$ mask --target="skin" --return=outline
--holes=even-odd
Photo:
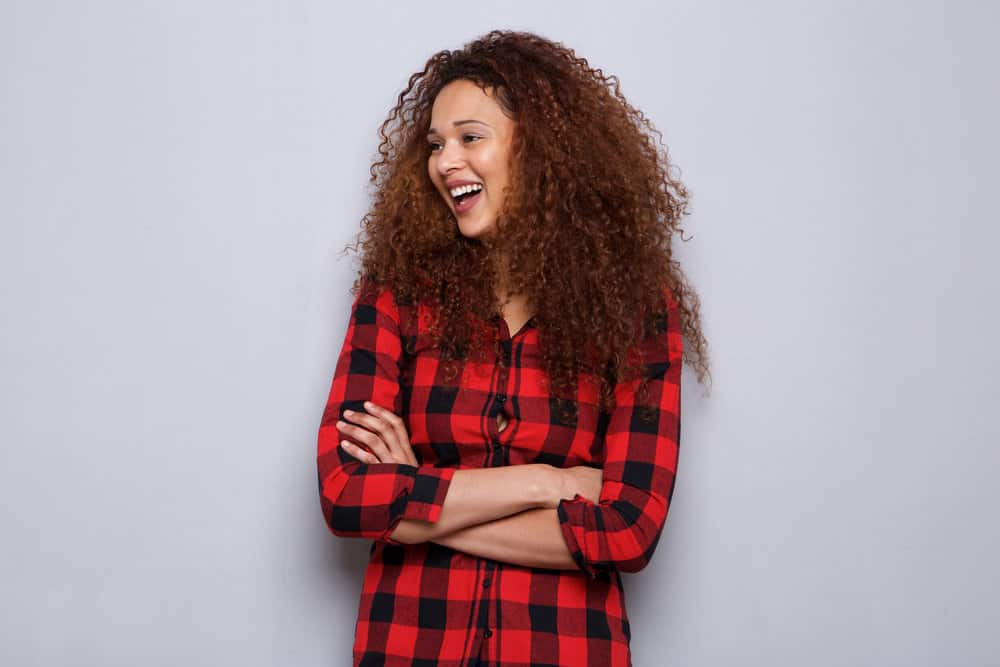
[[[431,127],[428,136],[428,174],[435,187],[449,206],[456,219],[460,232],[468,238],[488,241],[496,232],[496,224],[509,180],[509,162],[515,128],[515,122],[505,114],[489,88],[485,91],[469,80],[455,80],[443,87],[432,106]],[[483,183],[483,188],[479,202],[468,212],[458,213],[445,181],[455,179],[469,180]]]

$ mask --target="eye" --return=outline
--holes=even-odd
[[[433,152],[443,146],[440,143],[431,141],[432,142],[428,142],[428,146],[431,152]],[[477,135],[471,134],[466,134],[461,137],[465,140],[475,140],[482,139],[482,137]]]

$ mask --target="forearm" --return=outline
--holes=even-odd
[[[430,522],[417,519],[401,519],[389,537],[397,542],[410,544],[429,541],[446,534],[539,507],[551,501],[551,467],[546,464],[527,464],[492,468],[458,469],[453,476],[437,522]]]
[[[562,534],[556,509],[537,508],[527,510],[514,515],[460,529],[454,532],[434,538],[430,541],[473,555],[524,566],[554,569],[579,569],[572,558]]]

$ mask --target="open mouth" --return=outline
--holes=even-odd
[[[482,191],[481,186],[480,189],[460,194],[456,197],[453,198],[456,212],[463,213],[474,207],[481,197]]]

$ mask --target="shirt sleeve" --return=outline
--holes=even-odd
[[[335,425],[346,409],[364,413],[363,403],[367,400],[400,414],[401,406],[399,378],[402,347],[399,323],[399,311],[391,291],[385,290],[378,294],[373,280],[367,276],[362,278],[352,309],[345,340],[338,358],[330,392],[319,429],[317,463],[321,508],[329,529],[337,536],[365,538],[396,544],[389,536],[404,517],[434,522],[438,520],[455,469],[392,463],[365,464],[349,454],[338,444],[343,438]]]
[[[637,572],[648,564],[661,535],[673,491],[679,450],[682,337],[676,301],[667,294],[667,313],[657,321],[653,333],[639,343],[645,364],[645,373],[648,378],[647,393],[641,397],[636,394],[641,377],[615,386],[616,405],[609,419],[605,440],[606,457],[603,466],[603,484],[598,504],[578,494],[572,499],[562,499],[557,508],[559,523],[569,550],[578,567],[593,579],[605,571]]]

